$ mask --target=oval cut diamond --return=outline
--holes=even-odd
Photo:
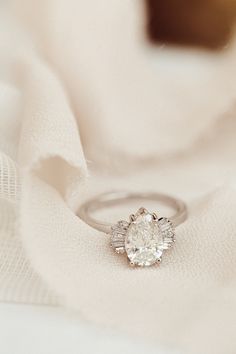
[[[131,263],[135,265],[142,266],[149,266],[155,263],[160,260],[163,252],[161,246],[163,242],[162,237],[162,233],[156,220],[154,220],[152,215],[148,213],[144,213],[137,216],[135,220],[131,223],[128,229],[126,234],[125,245],[125,249],[128,257]]]

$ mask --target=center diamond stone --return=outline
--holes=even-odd
[[[128,229],[126,234],[125,245],[125,249],[128,257],[131,263],[135,265],[142,266],[149,266],[155,263],[161,259],[162,254],[163,250],[162,245],[163,245],[162,234],[159,227],[158,222],[154,219],[153,215],[149,213],[144,213],[146,214],[141,214],[135,217],[135,220],[131,222]]]

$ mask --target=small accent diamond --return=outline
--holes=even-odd
[[[122,221],[124,220],[120,221],[116,224],[112,226],[111,231],[111,246],[116,252],[117,253],[124,253],[125,251],[125,237],[129,224],[127,221]]]
[[[173,244],[175,240],[175,232],[174,227],[171,221],[167,218],[163,218],[165,217],[158,219],[158,221],[161,233],[162,233],[162,243],[161,248],[164,250],[169,249]]]

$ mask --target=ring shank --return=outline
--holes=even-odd
[[[172,222],[174,226],[177,226],[185,221],[187,217],[187,209],[186,204],[182,201],[171,196],[159,193],[140,193],[118,192],[111,192],[109,193],[102,194],[85,202],[85,203],[81,205],[78,211],[78,216],[85,222],[92,227],[102,232],[109,234],[111,229],[112,224],[103,222],[96,219],[91,215],[97,210],[102,209],[134,200],[147,201],[156,201],[165,205],[173,209],[175,213],[169,218]]]

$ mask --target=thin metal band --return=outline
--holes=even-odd
[[[173,209],[175,213],[169,218],[175,226],[177,226],[185,221],[187,217],[187,208],[184,202],[180,200],[170,196],[164,194],[158,193],[140,193],[118,192],[109,192],[111,193],[106,193],[89,200],[82,204],[78,211],[78,216],[89,225],[94,228],[102,232],[110,234],[112,224],[103,222],[96,219],[91,215],[97,210],[102,209],[119,204],[124,204],[125,202],[129,202],[133,200],[148,201],[156,201],[165,205]]]

